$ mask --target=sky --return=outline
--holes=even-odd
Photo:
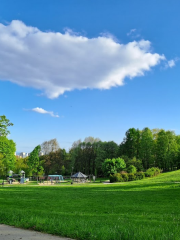
[[[180,28],[179,1],[159,0],[144,1],[140,0],[133,1],[105,0],[33,0],[29,1],[17,0],[1,0],[0,5],[0,115],[5,115],[15,125],[9,129],[11,133],[9,137],[16,142],[17,152],[30,152],[38,145],[53,138],[57,139],[61,148],[69,149],[74,141],[90,136],[106,141],[113,141],[120,144],[129,128],[162,128],[166,130],[173,130],[176,134],[180,134],[179,124],[180,120],[179,104],[180,100],[179,90],[180,86],[179,78],[180,74]]]

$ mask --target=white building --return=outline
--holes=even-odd
[[[29,156],[29,153],[22,152],[18,155],[22,158],[25,158]]]

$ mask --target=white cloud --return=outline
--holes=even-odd
[[[43,114],[48,114],[52,116],[53,117],[59,117],[59,115],[55,115],[52,111],[47,111],[42,108],[37,107],[30,110],[32,111]]]
[[[136,29],[131,29],[127,34],[127,36],[129,36],[133,33],[136,32]]]
[[[179,61],[179,58],[176,58],[172,59],[166,62],[165,64],[165,68],[171,68],[175,66],[177,61]]]
[[[175,65],[175,60],[169,60],[167,63],[170,68],[174,67]]]
[[[40,90],[50,98],[55,98],[67,91],[78,89],[94,88],[99,89],[109,89],[112,87],[123,85],[124,79],[128,77],[131,79],[137,76],[141,76],[166,58],[162,55],[151,52],[151,42],[143,40],[130,42],[126,44],[120,44],[112,36],[100,36],[96,38],[89,38],[72,33],[68,30],[65,34],[58,32],[43,32],[36,28],[27,26],[22,21],[14,20],[8,25],[0,24],[0,79],[10,81],[23,86],[33,87]]]

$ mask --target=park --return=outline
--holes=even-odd
[[[96,239],[100,240],[131,239],[144,240],[157,239],[168,240],[179,239],[180,230],[179,226],[180,210],[179,204],[180,192],[180,170],[172,172],[164,173],[154,178],[149,178],[137,181],[121,183],[105,184],[101,183],[98,178],[95,183],[91,183],[71,185],[68,183],[60,185],[46,186],[38,186],[36,182],[25,185],[8,185],[0,188],[0,223],[11,225],[22,228],[29,229],[82,240],[89,240]]]
[[[99,141],[90,142],[94,138],[87,138],[89,142],[78,143],[67,153],[64,149],[54,148],[54,142],[58,147],[56,139],[51,140],[35,147],[28,157],[24,158],[14,157],[15,143],[7,138],[8,128],[13,125],[4,115],[0,117],[0,148],[1,152],[0,167],[0,224],[4,224],[17,227],[80,240],[139,240],[147,239],[170,240],[179,239],[180,230],[179,226],[180,212],[179,204],[180,192],[180,177],[178,147],[180,138],[172,132],[161,130],[150,130],[146,128],[141,131],[130,128],[126,133],[126,139],[119,146],[112,142],[108,143]],[[169,147],[165,154],[158,155],[162,145],[162,138],[164,145],[166,140]],[[142,152],[142,157],[146,149],[146,158],[141,160],[136,158],[137,148]],[[49,150],[41,157],[40,152],[43,147]],[[136,143],[138,135],[140,139],[140,148]],[[143,139],[144,135],[146,139],[145,149]],[[134,143],[134,152],[130,151]],[[111,151],[107,153],[107,145]],[[76,170],[83,169],[84,173]],[[134,142],[131,140],[134,133]]]

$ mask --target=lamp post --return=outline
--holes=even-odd
[[[73,174],[73,168],[75,167],[72,167],[72,172],[71,177]]]

